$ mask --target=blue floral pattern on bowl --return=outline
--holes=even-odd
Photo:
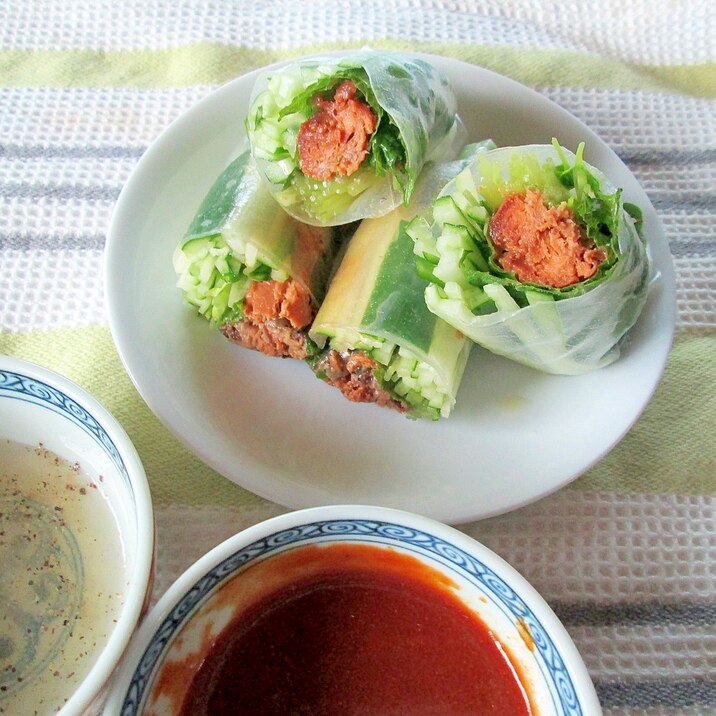
[[[26,375],[11,371],[0,370],[0,397],[20,400],[38,405],[63,416],[78,426],[91,436],[103,449],[112,461],[128,486],[131,491],[132,487],[127,469],[115,444],[100,423],[78,403],[72,398],[56,388],[46,383]]]

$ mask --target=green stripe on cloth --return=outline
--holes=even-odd
[[[242,507],[259,502],[260,498],[229,481],[192,456],[164,427],[148,408],[132,384],[121,363],[108,328],[93,326],[82,328],[12,334],[0,334],[0,353],[31,361],[62,374],[87,390],[107,408],[121,424],[134,444],[146,471],[155,505],[216,505]]]
[[[348,44],[331,43],[271,51],[208,43],[198,43],[162,49],[122,50],[0,50],[0,84],[7,86],[112,87],[159,88],[200,84],[221,84],[249,70],[279,60],[318,52],[361,47],[369,43],[373,47],[420,51],[457,58],[488,68],[531,86],[563,86],[681,92],[700,97],[716,98],[716,62],[687,65],[639,65],[593,54],[561,50],[545,50],[515,47],[424,43],[395,40],[364,41],[356,40]]]
[[[664,376],[651,401],[636,424],[615,449],[591,470],[575,482],[571,487],[589,490],[650,493],[665,492],[684,494],[716,495],[716,444],[713,439],[716,427],[716,334],[682,335],[676,339]]]
[[[626,492],[716,495],[716,445],[704,437],[713,434],[716,408],[716,335],[682,335],[675,342],[663,380],[642,416],[622,442],[594,468],[572,484],[572,489]],[[107,327],[92,327],[0,335],[0,352],[35,362],[61,373],[87,389],[109,409],[123,426],[136,446],[147,472],[155,502],[161,504],[244,506],[259,502],[260,498],[232,483],[204,465],[183,448],[147,408],[122,367]]]

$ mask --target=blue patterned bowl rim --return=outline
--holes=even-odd
[[[40,406],[64,417],[79,427],[94,439],[107,454],[122,477],[131,494],[134,495],[134,489],[126,465],[115,443],[98,420],[73,398],[57,388],[42,380],[11,370],[0,369],[0,397],[15,399]]]

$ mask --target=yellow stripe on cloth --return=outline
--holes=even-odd
[[[716,495],[716,446],[710,438],[716,427],[716,335],[681,334],[677,338],[662,381],[640,419],[616,448],[591,470],[572,484],[572,489],[641,493],[667,493]],[[143,402],[124,370],[107,327],[92,327],[37,332],[0,334],[0,352],[35,362],[63,374],[89,391],[119,420],[136,446],[148,475],[156,504],[211,505],[243,507],[261,502],[260,498],[230,482],[192,456],[163,426]]]
[[[375,48],[419,51],[452,57],[482,66],[532,86],[573,87],[680,92],[699,97],[716,98],[716,62],[687,65],[640,65],[584,52],[476,45],[446,44],[392,40],[363,41],[358,39],[351,42],[301,46],[285,50],[264,50],[210,43],[197,43],[161,49],[117,50],[40,50],[0,49],[0,77],[3,86],[112,87],[159,88],[203,84],[221,84],[247,71],[279,60],[322,52],[362,47],[367,44]]]
[[[626,492],[716,495],[716,445],[713,438],[716,433],[716,334],[682,334],[677,337],[662,380],[644,413],[624,439],[597,465],[573,484],[575,488]]]

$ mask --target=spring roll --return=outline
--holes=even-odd
[[[327,276],[337,243],[335,230],[305,225],[288,216],[273,199],[262,182],[248,149],[230,163],[208,192],[172,258],[179,285],[188,303],[213,324],[231,341],[271,356],[305,359],[317,350],[307,333],[325,292]]]
[[[257,79],[246,121],[252,153],[275,198],[296,219],[310,224],[323,226],[343,224],[369,217],[383,216],[401,203],[408,202],[423,166],[429,161],[449,161],[456,157],[464,144],[465,131],[456,111],[456,99],[446,77],[425,61],[405,53],[365,50],[343,57],[320,57],[298,61]]]
[[[467,159],[426,168],[410,205],[397,208],[384,217],[363,220],[350,241],[310,332],[314,341],[324,348],[323,353],[312,361],[314,370],[320,378],[339,389],[350,401],[371,402],[398,410],[410,417],[437,419],[448,416],[453,408],[471,345],[460,333],[428,311],[423,298],[427,282],[417,274],[414,263],[412,240],[405,231],[412,216],[429,205],[442,186],[466,164]],[[492,144],[471,145],[469,152],[484,150]]]
[[[635,323],[643,307],[652,273],[646,244],[638,228],[640,214],[637,208],[623,203],[621,192],[597,169],[583,161],[583,143],[574,155],[554,141],[552,146],[535,145],[497,149],[480,155],[444,189],[432,207],[432,218],[418,217],[409,228],[420,273],[431,282],[424,293],[428,309],[483,347],[538,370],[558,374],[579,374],[606,366],[618,358],[623,337]]]

